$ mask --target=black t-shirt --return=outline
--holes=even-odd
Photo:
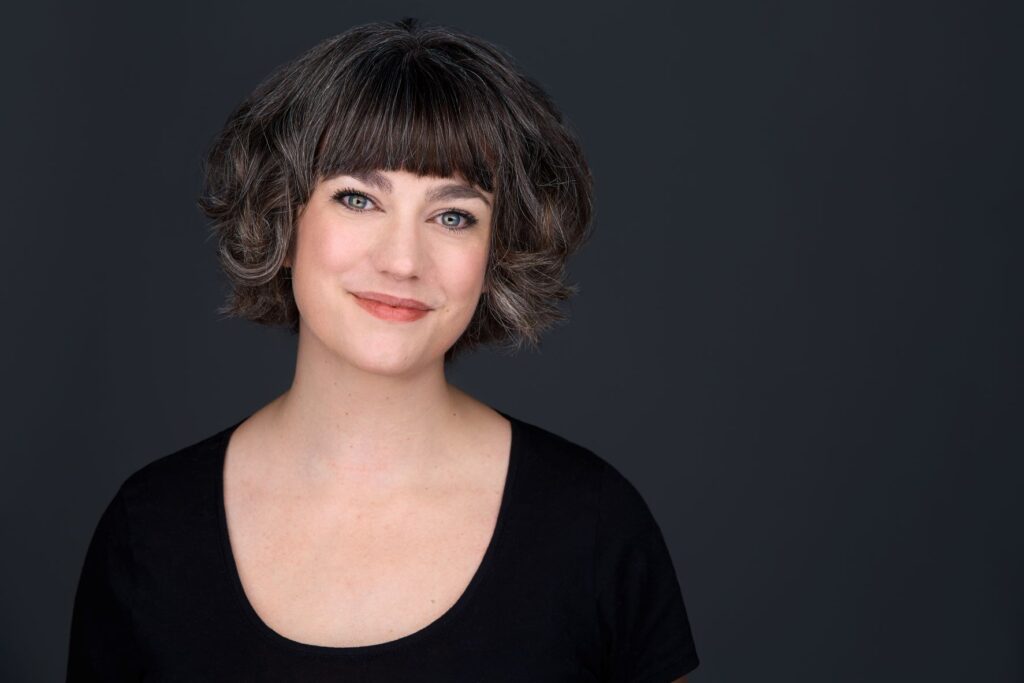
[[[245,596],[229,543],[223,498],[223,463],[229,436],[242,421],[140,468],[125,480],[101,516],[88,549],[75,596],[68,661],[68,681],[303,681],[407,681],[482,682],[609,681],[667,683],[697,668],[698,660],[678,579],[660,528],[638,490],[615,468],[592,451],[531,423],[500,413],[512,422],[511,455],[495,531],[473,578],[458,601],[438,619],[418,631],[389,642],[357,647],[329,647],[297,642],[280,635],[261,620]]]

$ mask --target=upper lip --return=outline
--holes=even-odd
[[[389,305],[394,306],[424,310],[431,310],[431,307],[420,301],[413,299],[397,297],[382,293],[370,291],[351,292],[360,298],[378,301]]]

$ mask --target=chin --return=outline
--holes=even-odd
[[[394,377],[415,373],[424,367],[431,364],[434,354],[432,350],[419,347],[411,347],[401,344],[390,344],[385,340],[375,340],[371,337],[366,337],[353,344],[346,344],[339,354],[347,363],[365,372]],[[442,362],[444,352],[437,354],[437,362]]]
[[[343,362],[364,372],[387,376],[399,376],[413,374],[434,364],[443,365],[444,354],[458,339],[465,330],[463,325],[456,325],[445,330],[444,340],[435,335],[442,330],[415,329],[423,320],[407,328],[398,326],[380,329],[380,323],[373,321],[368,322],[358,317],[340,316],[332,320],[319,317],[314,320],[302,318],[304,331],[319,339],[318,345]]]
[[[409,358],[397,356],[387,356],[380,353],[373,356],[349,359],[350,364],[367,373],[384,376],[398,377],[410,374],[418,370],[421,364]]]

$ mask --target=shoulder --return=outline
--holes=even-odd
[[[216,499],[217,465],[221,460],[218,456],[232,425],[158,457],[136,469],[122,481],[108,501],[94,529],[89,553],[94,572],[102,557],[102,570],[107,572],[128,571],[124,567],[158,556],[169,547],[184,547],[184,542],[195,543],[198,539],[197,532],[209,528],[208,521]]]
[[[238,423],[234,423],[190,441],[170,452],[165,452],[139,467],[123,480],[116,495],[134,516],[143,514],[147,511],[162,511],[186,508],[197,499],[209,496],[221,472],[222,455],[231,432]]]
[[[627,535],[648,531],[655,522],[647,502],[632,481],[628,478],[602,454],[553,430],[519,419],[521,428],[523,460],[534,476],[530,479],[532,484],[559,488],[561,494],[570,496],[579,495],[575,500],[592,500],[598,523]]]

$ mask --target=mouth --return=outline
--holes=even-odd
[[[359,306],[378,319],[395,322],[409,322],[417,320],[425,316],[432,309],[425,304],[416,300],[405,299],[373,292],[352,293]],[[400,302],[398,306],[389,302]]]
[[[366,291],[352,292],[353,295],[361,299],[378,302],[392,307],[426,311],[431,310],[431,307],[420,301],[412,299],[396,297],[378,292]]]

